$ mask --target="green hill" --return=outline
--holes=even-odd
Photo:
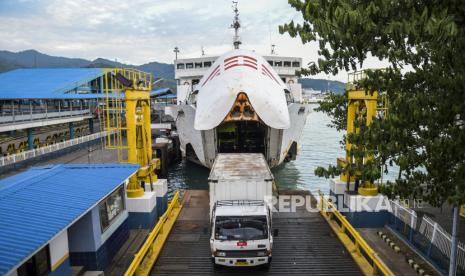
[[[306,88],[308,89],[310,88],[314,90],[325,91],[329,91],[327,90],[337,93],[344,93],[345,86],[344,82],[322,79],[301,78],[299,81],[304,89]]]
[[[82,67],[105,68],[120,67],[135,68],[152,73],[157,78],[169,79],[170,80],[174,79],[174,65],[170,64],[155,62],[151,62],[138,66],[128,64],[124,64],[106,59],[102,58],[98,58],[92,61],[84,59],[74,58],[59,57],[47,55],[34,50],[27,50],[19,52],[0,51],[0,73],[20,68],[33,68],[37,67],[46,68],[77,68]]]

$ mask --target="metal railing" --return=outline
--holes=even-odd
[[[104,131],[102,132],[96,133],[89,135],[80,137],[62,142],[43,147],[14,154],[2,157],[0,157],[0,166],[8,165],[20,162],[32,158],[53,152],[69,147],[100,138],[106,136],[108,132]]]
[[[427,254],[430,255],[431,253],[431,247],[434,246],[444,255],[448,258],[450,258],[452,239],[450,234],[445,230],[436,222],[427,216],[423,215],[421,223],[419,229],[419,233],[423,234],[430,242],[430,245]],[[463,270],[465,270],[465,245],[459,241],[457,252],[457,265]]]
[[[399,202],[395,201],[389,200],[389,202],[391,206],[391,210],[390,210],[392,214],[406,225],[410,227],[411,229],[415,229],[417,225],[417,219],[418,217],[415,211],[406,207],[401,205]]]
[[[63,110],[55,112],[33,112],[21,113],[12,115],[0,116],[0,124],[8,124],[20,122],[27,122],[37,120],[48,119],[52,119],[64,117],[80,116],[85,115],[90,115],[92,114],[90,109],[81,109],[77,110],[71,110],[65,111]]]
[[[419,220],[417,213],[413,210],[407,207],[403,206],[397,201],[391,201],[390,199],[391,208],[390,212],[392,216],[388,224],[390,228],[403,238],[411,245],[418,250],[423,253],[426,258],[430,261],[440,270],[445,273],[448,269],[451,247],[451,235],[436,222],[425,214]],[[457,267],[460,273],[465,273],[465,244],[459,242],[457,254]]]
[[[344,245],[348,251],[350,253],[365,275],[394,275],[379,257],[375,251],[371,248],[359,233],[326,197],[322,192],[319,192],[320,198],[320,213],[327,221],[330,226]]]
[[[171,230],[182,208],[180,201],[180,193],[178,190],[174,195],[165,213],[159,218],[158,222],[152,231],[151,231],[146,240],[140,249],[135,255],[133,260],[125,274],[125,276],[140,275],[148,275],[156,261]]]

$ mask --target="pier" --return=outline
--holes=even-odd
[[[209,236],[209,198],[208,191],[202,190],[187,190],[182,201],[183,208],[163,249],[150,275],[232,275],[239,272],[243,275],[294,275],[360,275],[361,271],[334,234],[324,219],[317,213],[307,212],[304,208],[300,208],[294,213],[273,213],[273,219],[274,228],[279,230],[279,236],[274,238],[273,260],[268,272],[258,267],[246,270],[241,269],[215,268],[210,259]]]

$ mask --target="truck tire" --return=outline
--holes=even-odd
[[[267,263],[263,265],[263,269],[267,271],[267,269],[268,271],[271,265],[272,257],[268,257],[268,261]]]

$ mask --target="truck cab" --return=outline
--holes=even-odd
[[[215,203],[211,217],[211,237],[210,242],[212,262],[216,265],[231,266],[253,266],[264,265],[268,267],[272,258],[273,237],[272,228],[272,218],[269,206],[264,200],[220,200]]]

